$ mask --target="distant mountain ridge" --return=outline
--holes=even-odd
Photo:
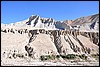
[[[79,25],[81,27],[78,29],[83,30],[88,30],[86,31],[92,30],[99,31],[99,14],[96,14],[94,15],[83,17],[78,18],[74,20],[68,20],[70,21],[66,20],[65,19],[64,23],[69,24],[71,26],[75,26]]]
[[[84,17],[81,17],[77,19],[73,20],[72,24],[70,25],[81,25],[85,23],[90,23],[95,21],[99,21],[99,14],[97,14],[93,15]]]
[[[99,31],[99,14],[94,14],[96,15],[93,15],[85,17],[81,17],[75,20],[69,20],[61,21],[57,21],[52,18],[41,18],[41,17],[37,15],[33,15],[31,16],[26,20],[19,22],[13,23],[6,25],[2,24],[0,24],[4,26],[2,27],[6,26],[8,27],[12,27],[12,26],[16,28],[16,29],[19,28],[36,28],[49,29],[56,30],[54,29],[58,30],[56,29],[60,30],[59,29],[63,30],[66,29],[70,29],[71,26],[75,26],[79,25],[80,26],[79,29],[81,30],[85,30],[83,29],[88,30],[94,29],[93,30]]]

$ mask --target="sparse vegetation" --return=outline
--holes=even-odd
[[[64,57],[67,59],[75,59],[76,57],[77,56],[73,54],[69,54]]]
[[[52,60],[59,59],[61,57],[64,59],[66,59],[70,60],[75,59],[78,57],[84,60],[87,60],[87,56],[85,54],[79,55],[72,54],[69,54],[65,55],[44,55],[40,56],[40,58],[42,61],[47,60]],[[93,55],[93,57],[97,57],[99,55],[97,54],[98,55]]]
[[[60,57],[60,55],[43,55],[41,57],[40,55],[40,59],[43,61],[44,60],[55,60],[55,59]]]
[[[93,56],[94,58],[99,56],[99,54],[91,54],[92,58]]]
[[[91,56],[97,60],[99,60],[99,54],[91,54]]]
[[[44,55],[40,56],[40,58],[42,61],[46,60],[50,60],[59,59],[61,57],[64,59],[76,59],[74,58],[78,57],[85,60],[87,59],[87,55],[86,57],[85,54],[79,55],[71,54],[67,54],[69,55]]]
[[[78,55],[81,59],[86,60],[87,58],[88,57],[84,54],[80,55]]]
[[[56,58],[60,58],[60,55],[57,55]]]

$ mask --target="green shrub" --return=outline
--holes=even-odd
[[[99,54],[91,54],[92,57],[97,58],[99,57]]]
[[[73,54],[70,54],[66,55],[59,55],[63,58],[68,59],[75,59],[76,57],[77,56]]]
[[[68,59],[75,59],[77,57],[73,54],[69,54],[65,57]]]
[[[56,55],[56,58],[60,58],[60,55]]]
[[[59,58],[61,56],[59,55],[55,56],[57,55],[42,55],[41,57],[40,55],[40,59],[43,61],[44,60],[55,60],[55,58]]]
[[[79,55],[80,58],[86,60],[87,58],[88,57],[84,55],[86,54],[81,54],[83,55]]]
[[[56,57],[56,55],[51,55],[50,58],[52,60],[54,60]]]
[[[49,60],[51,58],[50,55],[44,55],[40,56],[40,58],[42,61],[45,60]]]
[[[59,55],[63,58],[66,58],[66,55]]]
[[[86,54],[78,55],[73,54],[70,54],[66,55],[44,55],[40,56],[40,58],[42,61],[47,60],[55,60],[57,57],[57,59],[61,57],[64,59],[75,59],[77,56],[81,58],[82,59],[86,60],[87,58],[88,57],[84,55]]]
[[[99,54],[91,54],[92,57],[99,61]]]

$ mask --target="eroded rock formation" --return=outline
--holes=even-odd
[[[22,22],[18,22],[14,24],[10,25],[3,25],[1,28],[1,32],[4,32],[5,34],[9,33],[13,33],[14,35],[18,34],[22,36],[25,34],[29,35],[28,36],[27,40],[28,40],[24,47],[24,50],[27,52],[28,56],[34,58],[42,56],[40,55],[57,54],[64,54],[64,55],[72,53],[75,54],[86,54],[99,53],[99,40],[98,23],[99,25],[98,17],[100,16],[96,15],[91,17],[88,17],[89,24],[86,24],[88,23],[83,20],[87,18],[79,19],[77,19],[73,21],[68,21],[69,24],[65,23],[66,22],[55,21],[54,19],[50,18],[40,18],[40,17],[36,15],[37,16],[32,16],[27,20]],[[93,19],[95,18],[96,16],[96,19]],[[72,26],[69,25],[72,24]],[[79,23],[80,25],[77,24]],[[94,18],[92,17],[94,16]],[[91,26],[91,30],[90,28]],[[47,39],[47,43],[46,41]],[[50,46],[50,50],[49,48]],[[92,18],[92,21],[91,19]],[[87,29],[84,29],[85,28]],[[46,48],[43,48],[44,47]],[[14,56],[15,58],[15,55]]]

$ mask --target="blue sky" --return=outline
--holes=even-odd
[[[54,18],[56,20],[61,20],[59,21],[68,20],[75,20],[75,19],[83,16],[87,16],[99,13],[99,1],[1,1],[1,23],[7,23],[5,24],[12,23],[20,21],[25,20],[31,16],[32,15],[39,15],[40,17],[47,18]]]

